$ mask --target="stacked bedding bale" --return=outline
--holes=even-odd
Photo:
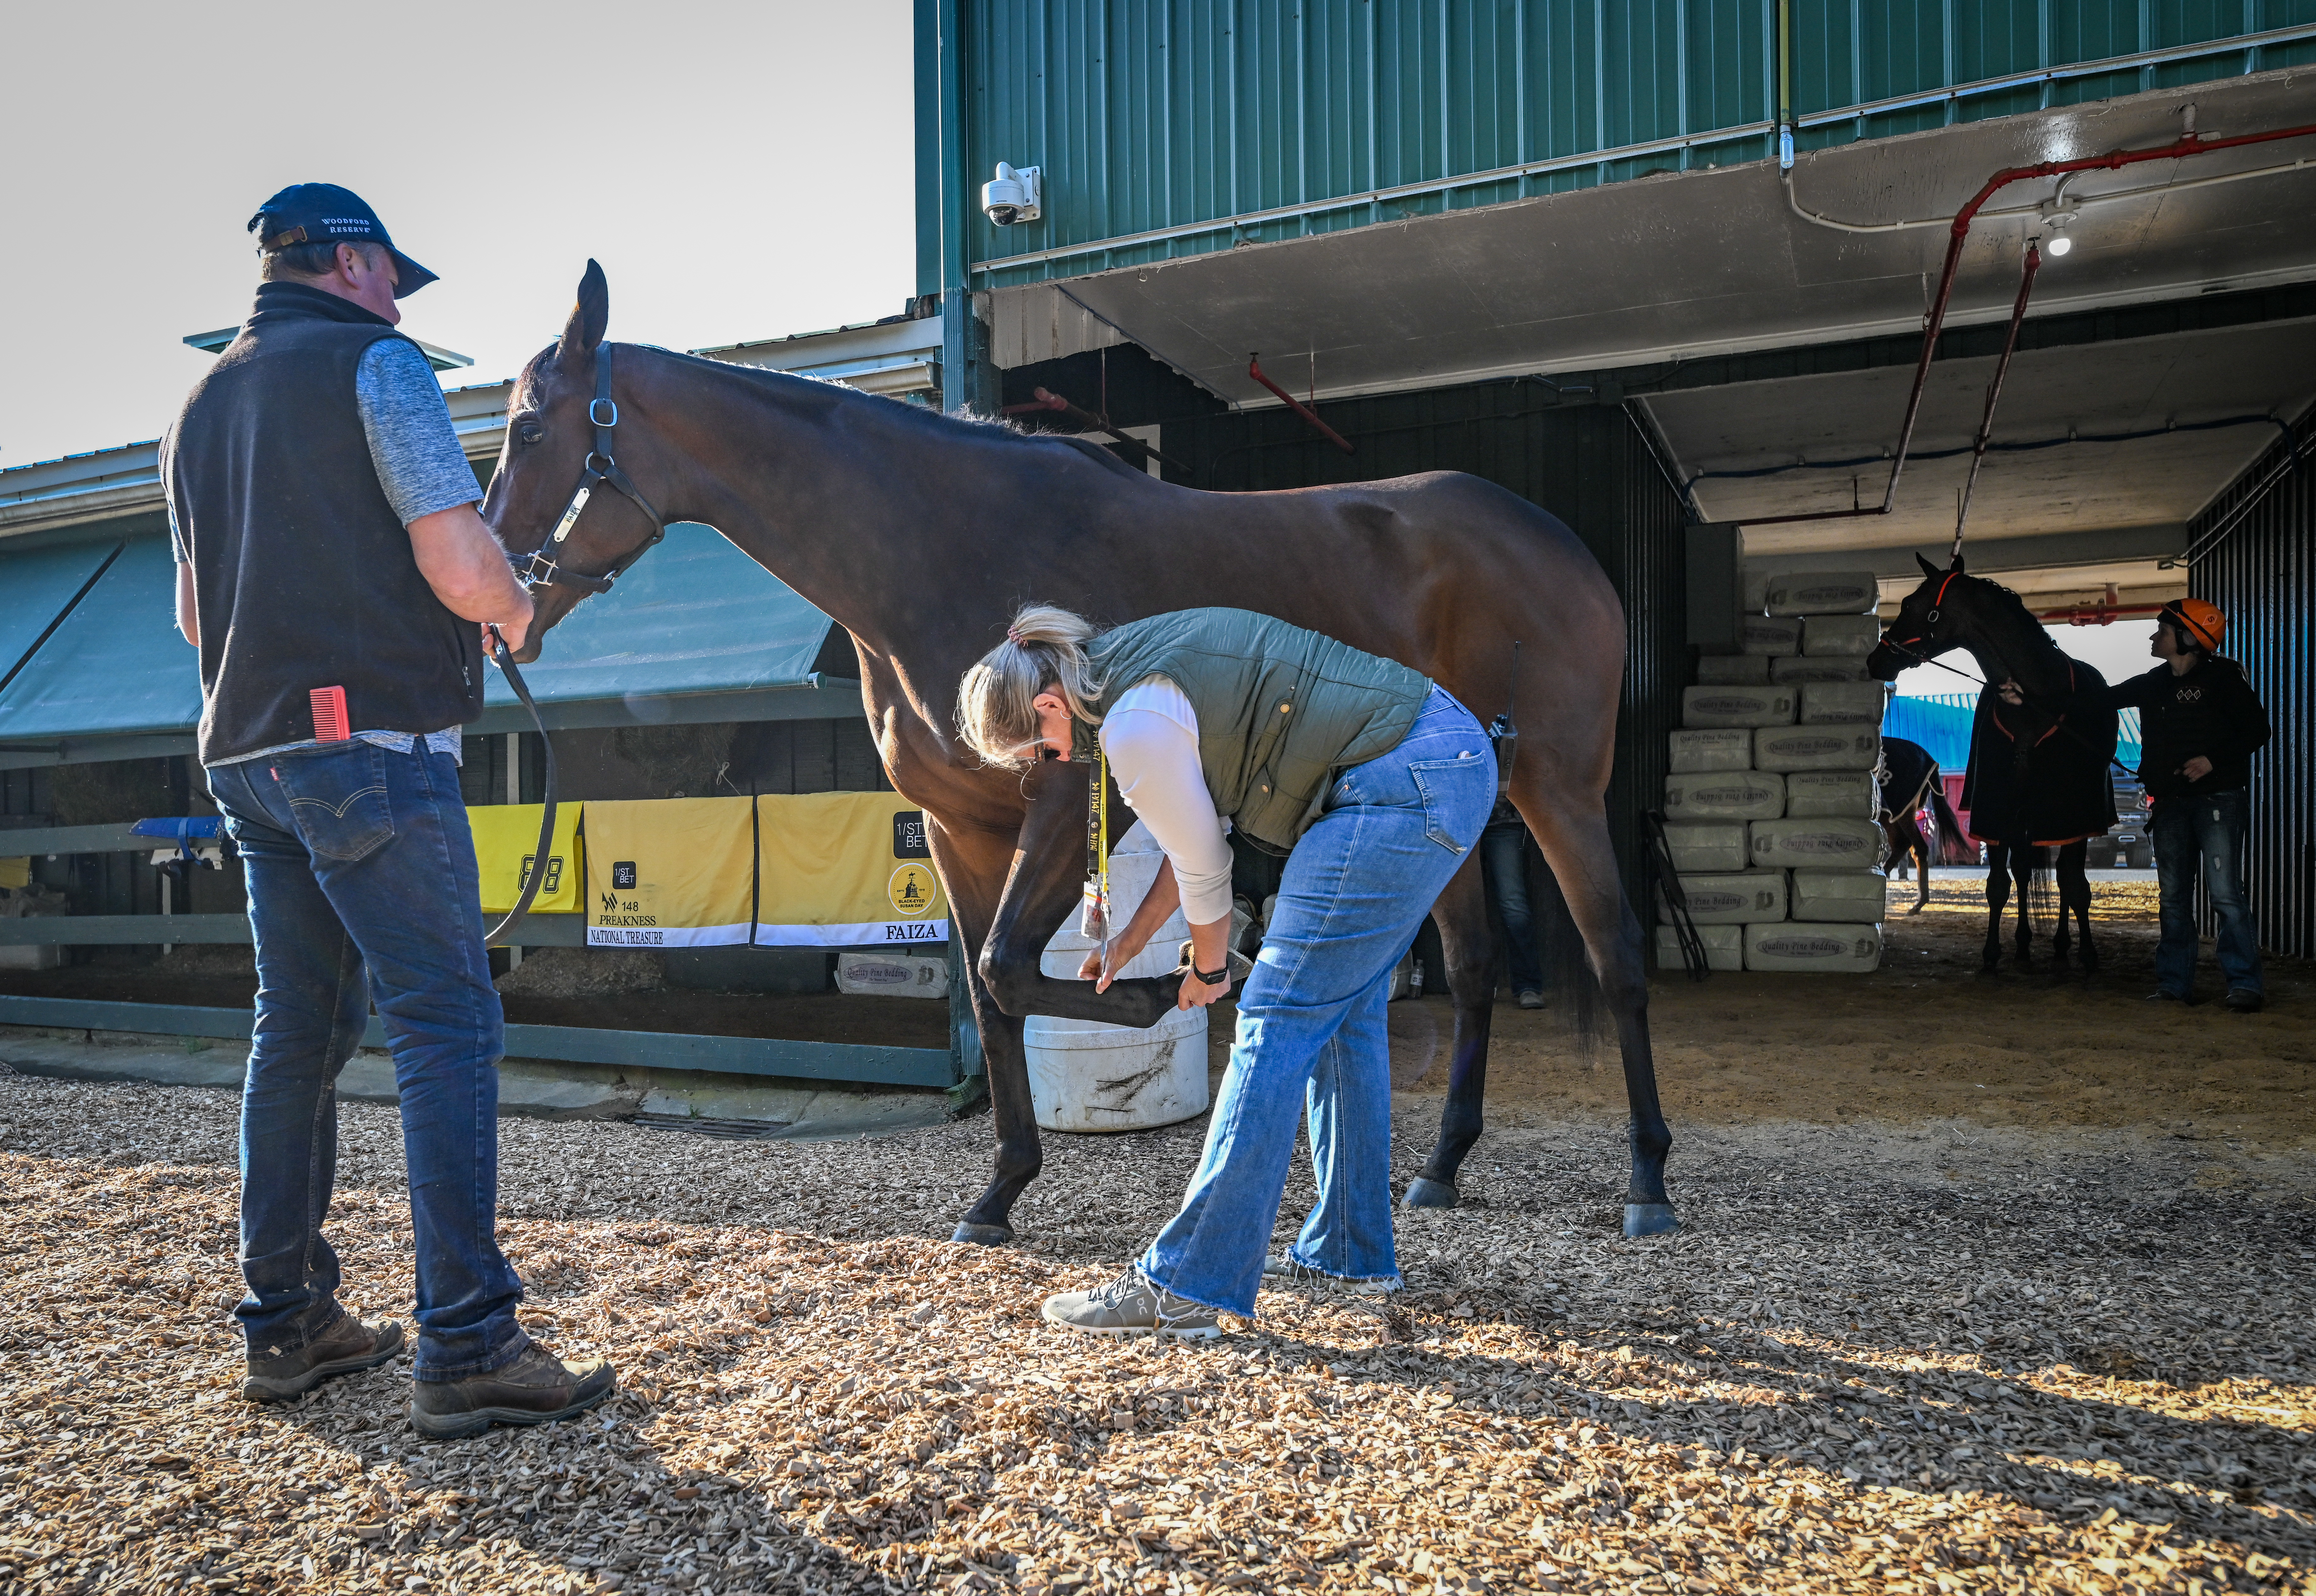
[[[1879,966],[1884,837],[1875,819],[1874,780],[1886,689],[1867,678],[1863,661],[1877,638],[1877,582],[1867,573],[1809,573],[1770,579],[1763,614],[1745,617],[1741,654],[1702,657],[1697,685],[1684,691],[1682,730],[1673,732],[1664,806],[1668,843],[1711,968],[1863,973]],[[1679,962],[1679,942],[1669,923],[1657,930],[1661,964]]]

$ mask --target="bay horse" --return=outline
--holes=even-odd
[[[1932,807],[1940,864],[1963,864],[1972,859],[1963,844],[1964,829],[1946,798],[1939,766],[1927,749],[1911,740],[1885,736],[1881,739],[1881,761],[1876,778],[1877,816],[1888,839],[1893,859],[1901,870],[1911,861],[1916,870],[1918,901],[1905,912],[1919,915],[1929,900],[1929,879],[1932,850],[1918,822],[1925,802]]]
[[[1599,564],[1563,523],[1502,488],[1457,472],[1288,492],[1216,493],[1165,483],[1084,440],[1032,435],[815,380],[605,341],[608,285],[591,261],[561,339],[530,361],[512,385],[505,440],[483,515],[501,545],[538,581],[527,662],[558,620],[648,549],[664,520],[707,523],[843,627],[854,641],[868,723],[893,787],[925,811],[931,850],[958,924],[984,1051],[996,1141],[993,1179],[957,1225],[954,1239],[994,1246],[1012,1239],[1011,1205],[1042,1165],[1022,1043],[1022,1017],[1033,1013],[1148,1028],[1172,1006],[1174,980],[1121,980],[1099,995],[1090,982],[1044,977],[1038,955],[1080,897],[1091,788],[1086,761],[1045,761],[1025,773],[983,767],[954,729],[959,677],[1000,639],[1019,602],[1034,598],[1113,624],[1189,607],[1223,605],[1265,613],[1424,671],[1484,721],[1516,701],[1524,714],[1510,794],[1557,877],[1618,1036],[1630,1112],[1626,1234],[1657,1234],[1676,1228],[1662,1179],[1670,1138],[1659,1104],[1647,1022],[1642,927],[1622,889],[1604,811],[1626,646],[1623,607]],[[1437,1146],[1403,1200],[1413,1206],[1452,1206],[1458,1167],[1481,1130],[1493,961],[1475,849],[1436,905],[1456,1015],[1448,1091]],[[575,522],[568,510],[581,481],[603,491]]]
[[[2014,960],[2019,969],[2032,969],[2033,923],[2030,890],[2043,848],[2054,848],[2060,906],[2051,949],[2054,971],[2070,968],[2070,918],[2080,926],[2082,968],[2096,971],[2099,956],[2090,929],[2087,840],[2111,829],[2116,819],[2108,769],[2118,739],[2118,714],[2106,702],[2104,678],[2095,669],[2065,654],[2014,591],[1968,573],[1958,553],[1945,572],[1918,554],[1925,580],[1904,601],[1866,662],[1871,676],[1890,682],[1904,669],[1960,647],[1972,653],[1985,680],[1976,709],[1964,799],[1973,838],[1988,844],[1988,923],[1982,969],[1990,974],[2001,968],[2000,920],[2014,882],[2019,893]],[[2004,683],[2016,683],[2024,701],[2014,706],[2000,696]]]

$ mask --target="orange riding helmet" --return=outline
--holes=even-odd
[[[2173,625],[2187,634],[2189,640],[2207,652],[2217,652],[2228,627],[2228,618],[2217,607],[2205,600],[2190,597],[2173,601],[2164,606],[2158,618]]]

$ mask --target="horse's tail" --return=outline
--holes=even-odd
[[[1590,962],[1588,948],[1547,860],[1538,880],[1532,916],[1541,971],[1554,1015],[1574,1043],[1587,1051],[1599,1041],[1604,1010],[1601,991]]]
[[[1939,839],[1940,863],[1958,865],[1976,863],[1975,854],[1970,848],[1964,829],[1948,800],[1939,769],[1933,765],[1929,781],[1928,794],[1933,807]]]

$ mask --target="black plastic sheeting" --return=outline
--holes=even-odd
[[[2316,958],[2316,646],[2312,646],[2311,620],[2316,614],[2316,409],[2292,430],[2299,457],[2296,469],[2287,466],[2292,451],[2283,440],[2252,465],[2189,525],[2189,547],[2234,522],[2190,568],[2190,591],[2216,604],[2231,617],[2224,653],[2239,661],[2268,713],[2275,734],[2253,761],[2248,876],[2264,948],[2277,953]]]
[[[1643,811],[1661,806],[1670,746],[1688,669],[1685,510],[1637,423],[1618,404],[1592,403],[1590,394],[1564,394],[1537,378],[1323,403],[1318,413],[1358,447],[1355,456],[1343,453],[1283,409],[1166,421],[1163,448],[1198,473],[1194,485],[1221,491],[1283,489],[1379,479],[1432,470],[1457,470],[1483,477],[1528,499],[1567,523],[1599,561],[1625,602],[1628,654],[1608,814],[1628,896],[1644,927],[1653,922]],[[1551,650],[1554,640],[1531,638],[1526,648]]]

